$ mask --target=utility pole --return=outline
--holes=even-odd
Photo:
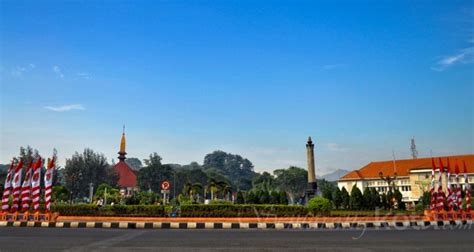
[[[93,183],[91,183],[93,182],[89,183],[89,203],[92,203],[93,193]]]

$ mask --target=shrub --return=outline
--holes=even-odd
[[[181,217],[283,217],[308,216],[308,210],[306,207],[293,205],[292,206],[282,205],[258,205],[254,204],[250,205],[249,204],[237,205],[204,205],[201,204],[197,205],[187,205],[181,206]]]
[[[79,204],[75,205],[57,204],[53,204],[51,208],[51,212],[59,212],[60,215],[69,216],[119,216],[156,217],[161,217],[166,216],[165,211],[163,206],[153,205],[109,205],[101,207],[91,204]]]
[[[314,216],[319,215],[328,215],[331,209],[331,201],[328,199],[320,197],[314,197],[308,201],[308,208],[309,210]]]

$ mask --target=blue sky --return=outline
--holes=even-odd
[[[108,1],[1,1],[1,117],[0,162],[7,163],[22,145],[30,145],[40,150],[42,155],[50,155],[53,147],[57,147],[62,163],[76,151],[89,147],[116,160],[122,125],[126,124],[129,156],[144,158],[151,152],[158,152],[167,163],[202,162],[204,155],[218,149],[247,157],[253,162],[257,171],[269,171],[294,165],[305,167],[305,141],[310,134],[316,142],[316,173],[326,173],[336,169],[356,169],[371,161],[391,159],[393,149],[397,158],[410,158],[410,139],[415,136],[421,156],[459,154],[474,153],[474,7],[471,1],[420,1],[414,2],[390,1],[149,1],[122,2]]]

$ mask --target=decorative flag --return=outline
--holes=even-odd
[[[455,170],[456,178],[455,176],[456,181],[455,194],[456,203],[454,204],[457,206],[457,210],[461,210],[462,208],[462,199],[461,186],[459,182],[459,166],[457,158],[456,160],[455,166]]]
[[[55,158],[54,155],[52,159],[48,159],[48,163],[44,178],[45,190],[45,200],[46,212],[49,212],[50,208],[51,199],[52,189],[53,174]]]
[[[40,186],[41,168],[42,162],[41,158],[40,156],[33,167],[33,175],[31,185],[32,190],[31,195],[34,211],[37,212],[39,211],[40,188]]]
[[[453,210],[453,198],[454,196],[453,191],[451,187],[450,174],[450,166],[449,157],[447,160],[447,202],[448,208],[450,211]]]
[[[471,209],[470,191],[470,185],[468,180],[467,169],[465,161],[463,161],[464,169],[465,188],[465,192],[466,196],[465,195],[466,205],[466,211],[470,211]]]
[[[435,163],[433,157],[432,159],[432,170],[431,181],[430,198],[430,210],[434,210],[436,209],[435,188],[435,172],[436,168]]]
[[[20,193],[21,199],[21,204],[22,206],[21,211],[26,213],[29,209],[30,202],[31,198],[30,199],[31,187],[31,177],[33,166],[33,160],[31,160],[28,168],[25,173],[25,177],[21,188],[21,195]]]
[[[10,167],[7,172],[6,180],[5,181],[3,194],[2,199],[2,212],[8,212],[9,208],[9,199],[11,191],[11,186],[12,178],[14,170],[14,159],[11,163]]]
[[[15,171],[13,179],[13,200],[11,210],[11,212],[15,212],[18,211],[20,198],[21,182],[22,171],[23,165],[23,161],[20,159],[15,170]]]
[[[437,199],[436,206],[438,211],[440,211],[444,209],[444,199],[445,195],[442,189],[442,180],[443,166],[441,158],[439,158],[439,163],[440,161],[439,168],[439,175],[438,184]]]

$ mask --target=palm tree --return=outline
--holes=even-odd
[[[206,188],[208,192],[209,190],[211,193],[211,200],[214,200],[214,193],[217,193],[218,189],[218,183],[220,183],[215,180],[216,179],[210,178],[208,181]]]
[[[200,183],[195,183],[187,182],[184,187],[183,190],[186,195],[190,197],[190,199],[194,201],[194,195],[197,193],[199,196],[199,191],[202,190],[203,187],[202,186]]]

